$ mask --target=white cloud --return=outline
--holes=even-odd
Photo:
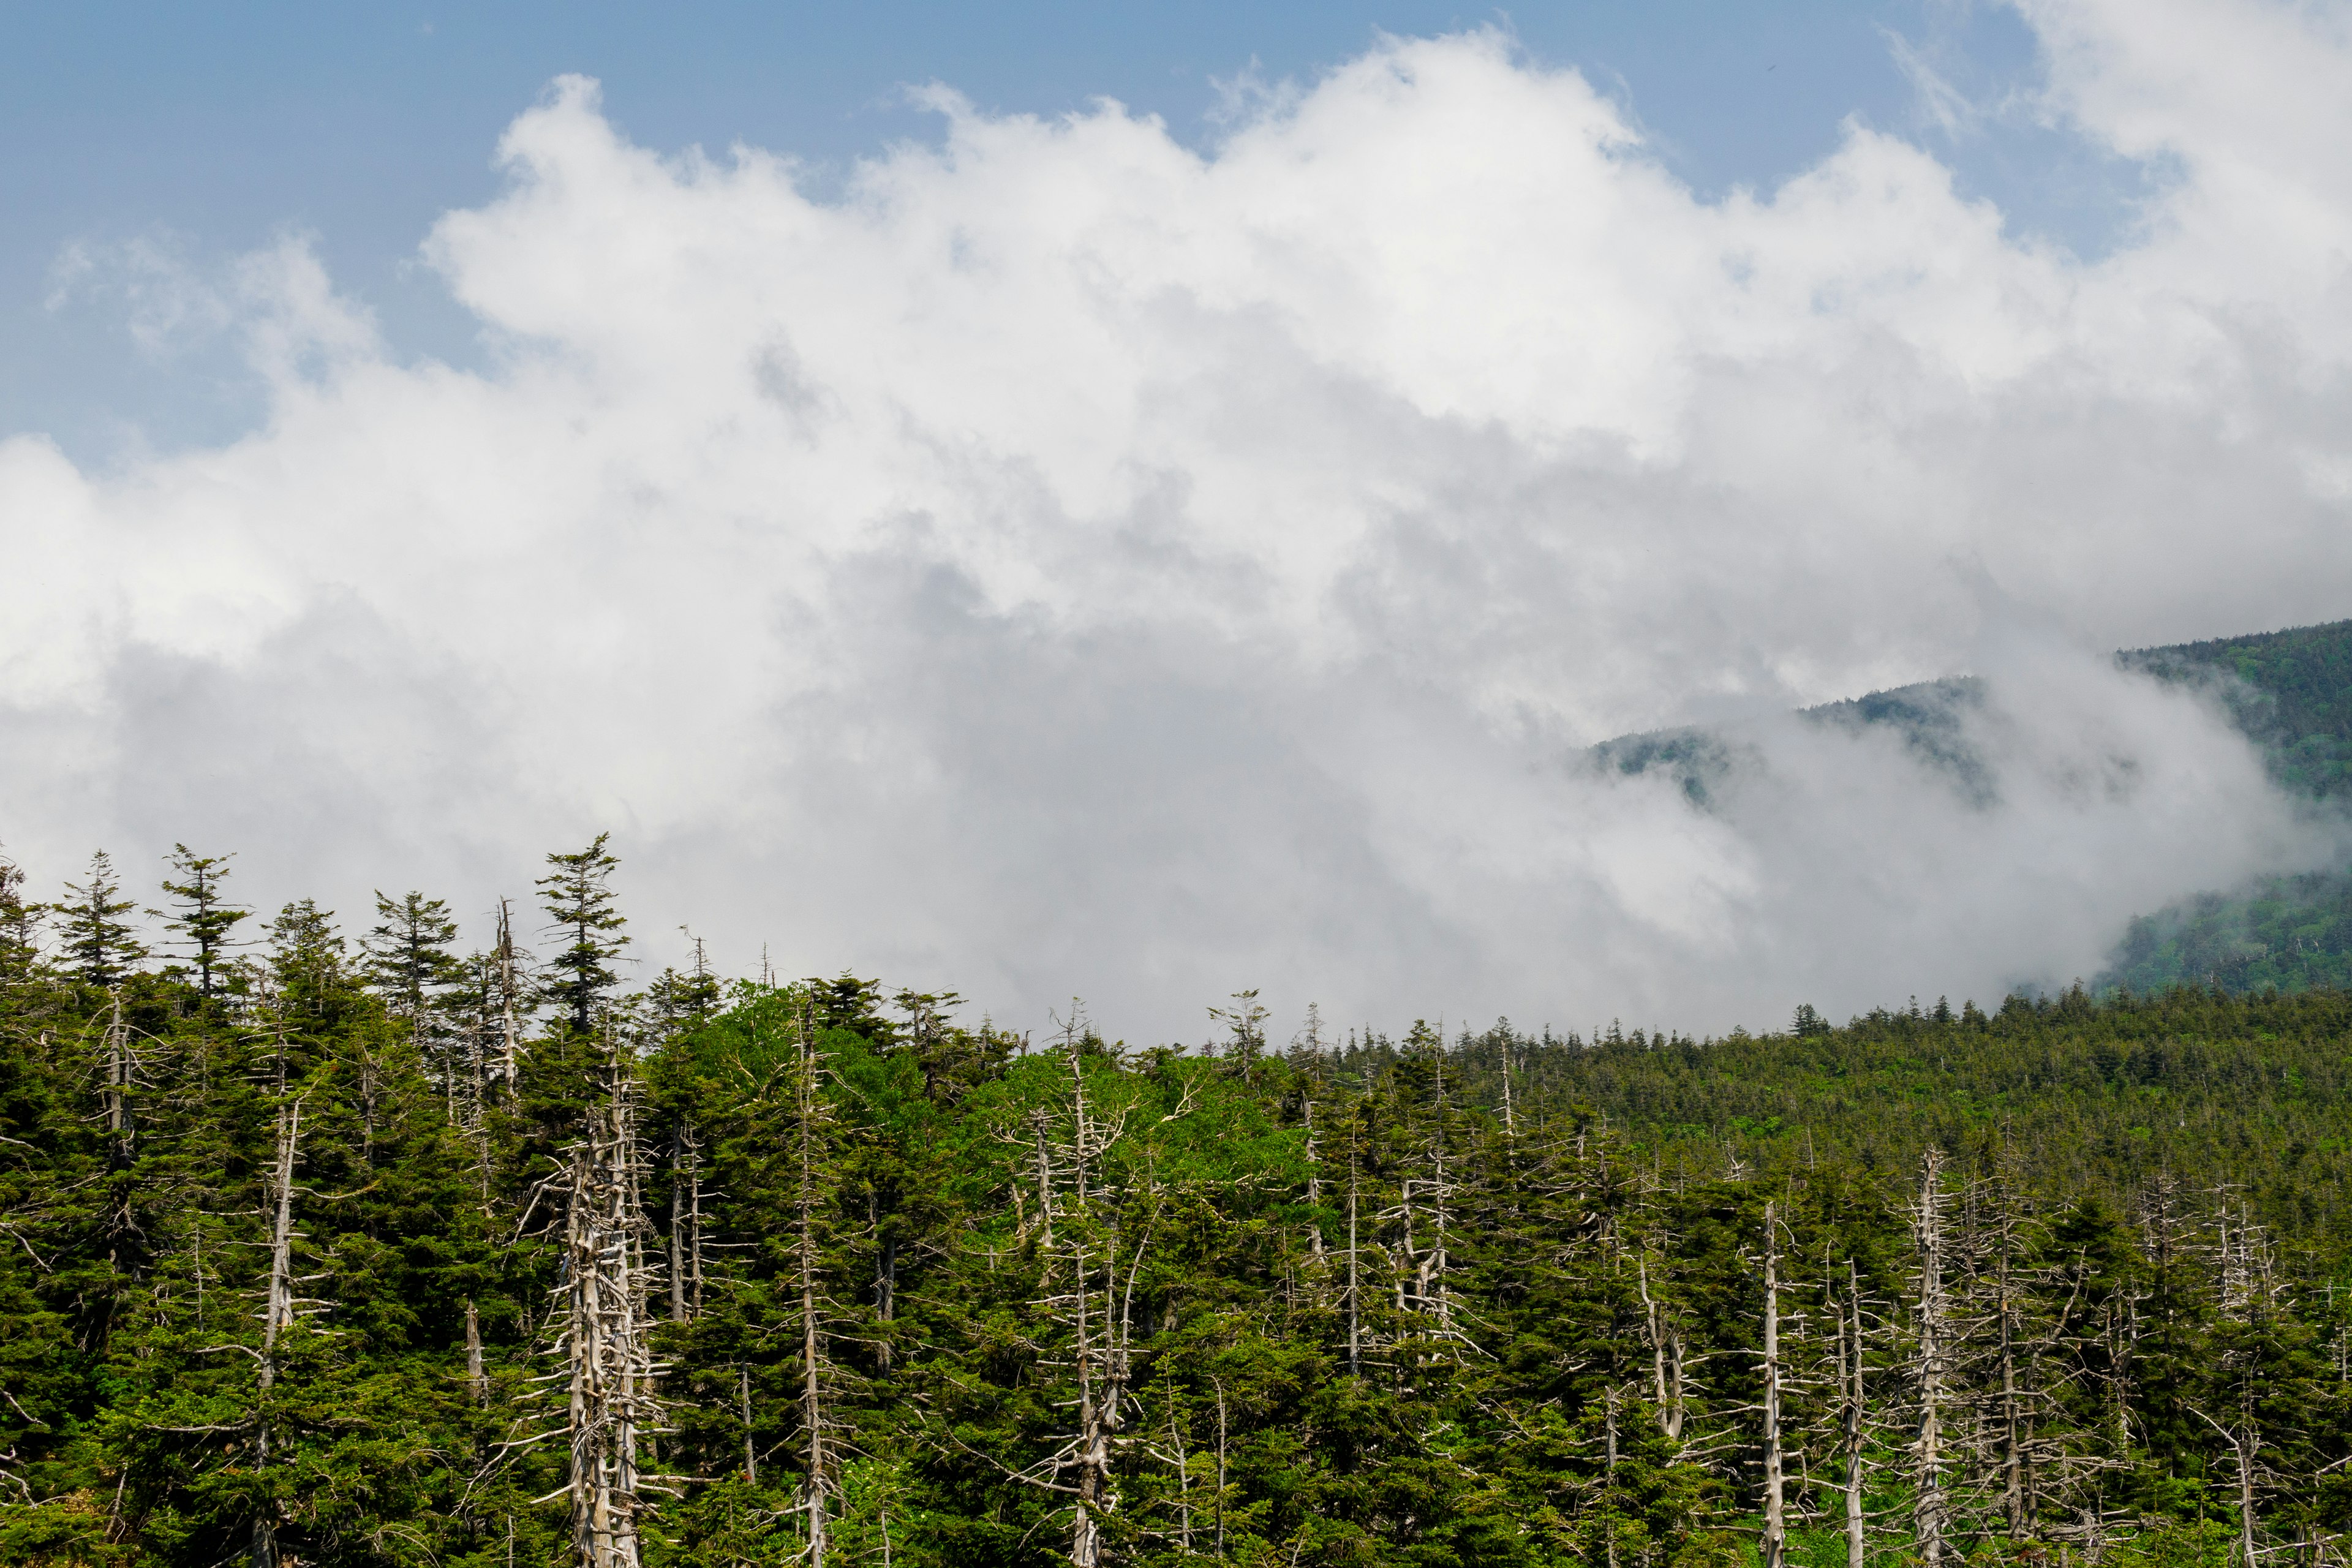
[[[1840,1009],[2088,971],[2135,910],[2327,849],[2197,704],[2116,676],[2087,650],[2345,616],[2352,198],[2342,12],[2189,3],[2029,8],[2052,49],[2053,102],[2122,152],[2181,161],[2141,243],[2094,266],[2019,242],[1919,147],[1856,126],[1835,156],[1770,195],[1697,202],[1582,79],[1528,65],[1496,34],[1390,43],[1300,91],[1241,96],[1228,139],[1204,157],[1111,104],[1059,122],[986,116],[941,90],[942,144],[894,148],[824,202],[770,153],[665,157],[619,138],[584,80],[561,81],[504,139],[507,194],[437,225],[425,252],[497,348],[489,374],[399,363],[298,241],[247,264],[233,294],[272,414],[240,442],[83,474],[36,436],[0,444],[0,521],[24,569],[0,579],[1,781],[12,847],[54,879],[87,848],[237,847],[255,892],[425,885],[475,907],[521,887],[535,852],[614,829],[641,931],[691,919],[730,957],[954,985],[1024,1024],[1074,990],[1130,1037],[1192,1031],[1200,1005],[1245,984],[1338,1014],[1768,1024],[1801,996]],[[1998,802],[1969,801],[1896,748],[1775,719],[1786,706],[1967,668],[1994,683],[1972,730]],[[1766,769],[1702,816],[1659,779],[1594,779],[1574,763],[1589,741],[1694,716],[1740,716]]]

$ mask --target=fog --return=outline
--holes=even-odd
[[[0,841],[48,893],[103,845],[147,901],[171,844],[239,853],[235,889],[257,904],[310,893],[363,927],[372,889],[425,889],[473,920],[562,850],[609,829],[645,973],[677,958],[688,922],[721,964],[953,988],[1015,1028],[1075,994],[1127,1039],[1202,1038],[1208,1005],[1256,986],[1287,1028],[1305,1009],[1394,1029],[1417,1017],[1713,1030],[1947,994],[1957,1003],[2094,973],[2130,917],[2191,892],[2340,857],[2340,833],[2284,800],[2206,698],[2116,672],[2109,650],[2352,616],[2352,26],[2340,7],[2143,2],[2026,5],[2048,59],[2031,112],[2166,172],[2129,241],[2094,262],[2019,236],[1920,145],[1856,124],[1834,156],[1778,189],[1702,201],[1664,171],[1612,100],[1488,32],[1388,42],[1322,79],[1266,95],[1205,153],[1110,103],[1063,121],[987,117],[935,87],[940,141],[890,149],[820,199],[782,149],[649,150],[618,133],[588,80],[560,80],[506,134],[499,199],[443,216],[418,252],[481,325],[487,370],[405,357],[294,236],[221,273],[186,277],[150,253],[76,254],[76,287],[120,286],[135,332],[234,331],[270,388],[268,421],[235,444],[79,468],[36,431],[0,442]],[[1958,672],[1986,682],[1965,726],[1973,784],[1880,733],[1797,721],[1796,706]],[[1702,808],[1664,773],[1595,769],[1585,748],[1614,734],[1698,721],[1736,739],[1737,774]]]

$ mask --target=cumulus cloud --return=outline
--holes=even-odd
[[[482,327],[490,369],[404,363],[296,241],[239,269],[235,299],[270,415],[236,443],[85,472],[35,433],[0,443],[2,836],[54,877],[89,848],[238,847],[254,893],[424,886],[477,908],[530,876],[534,853],[613,829],[641,931],[691,920],[728,960],[951,984],[1021,1025],[1076,991],[1129,1038],[1196,1035],[1202,1005],[1244,984],[1342,1016],[1768,1024],[1802,996],[1832,1010],[2089,972],[2134,911],[2331,851],[2206,706],[2114,671],[2097,649],[2343,616],[2352,550],[2352,127],[2345,12],[2241,0],[2033,4],[2053,113],[2122,154],[2178,163],[2133,243],[2094,265],[2014,237],[1925,149],[1856,124],[1833,156],[1776,190],[1703,202],[1663,169],[1609,100],[1489,32],[1387,43],[1304,89],[1237,94],[1223,139],[1203,153],[1110,102],[1062,121],[986,115],[939,88],[940,144],[894,147],[821,199],[776,153],[661,154],[621,137],[586,79],[562,79],[503,139],[504,194],[438,222],[423,252]],[[1988,683],[1964,724],[1989,785],[1970,791],[1892,740],[1779,718],[1790,706],[1964,669]],[[1663,778],[1594,772],[1582,748],[1614,732],[1696,719],[1732,723],[1747,771],[1706,811]]]

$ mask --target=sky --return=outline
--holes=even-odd
[[[527,889],[539,855],[611,832],[645,969],[676,959],[688,923],[722,964],[949,987],[1022,1029],[1077,995],[1115,1036],[1192,1039],[1228,992],[1395,1030],[1414,1017],[1720,1029],[2092,973],[2132,915],[2197,891],[2340,859],[2342,830],[2282,799],[2207,699],[2118,674],[2105,650],[2352,616],[2352,11],[2258,0],[1881,5],[1427,7],[471,7],[0,8],[0,845],[53,889],[102,844],[138,881],[173,843],[238,853],[237,884],[257,904],[312,892],[362,927],[371,890],[424,888],[469,918]],[[1967,670],[1991,694],[1968,724],[1991,787],[1961,790],[1886,741],[1795,724],[1791,706]],[[1584,749],[1613,734],[1697,721],[1740,737],[1738,783],[1701,810],[1664,780],[1596,773]]]
[[[1772,186],[1834,150],[1849,118],[1930,136],[1969,189],[1996,192],[2011,221],[2088,251],[2109,245],[2149,177],[2140,165],[2022,114],[1988,115],[1958,135],[1946,105],[1920,92],[1922,66],[1993,105],[2035,79],[2033,36],[2014,12],[1937,1],[1744,5],[1690,0],[1468,12],[1444,5],[705,5],[674,8],[519,2],[436,11],[354,5],[33,5],[1,0],[0,212],[0,430],[39,430],[100,464],[152,447],[233,438],[263,416],[267,392],[227,342],[183,320],[169,357],[151,353],[155,321],[185,303],[145,295],[147,331],[126,330],[127,285],[99,287],[74,265],[85,254],[134,247],[202,272],[289,231],[306,236],[344,291],[367,304],[394,352],[476,364],[478,325],[416,257],[418,243],[441,212],[492,199],[501,187],[490,153],[507,122],[567,72],[599,79],[612,121],[642,144],[667,152],[749,144],[795,157],[817,191],[898,142],[936,142],[939,125],[908,89],[945,82],[989,112],[1072,113],[1106,96],[1160,120],[1186,146],[1213,145],[1245,83],[1311,80],[1390,35],[1429,36],[1486,25],[1507,28],[1530,59],[1580,69],[1643,130],[1653,153],[1704,195]]]

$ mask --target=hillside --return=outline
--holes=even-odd
[[[2352,871],[2268,879],[2254,887],[2210,890],[2135,920],[2095,983],[2096,990],[2149,994],[2180,984],[2218,986],[2229,992],[2296,991],[2352,984]],[[2117,663],[2166,680],[2210,687],[2242,731],[2259,747],[2274,779],[2288,792],[2333,805],[2352,798],[2352,620],[2321,626],[2117,653]],[[1850,730],[1876,729],[1899,734],[1907,748],[1967,789],[1981,788],[1981,764],[1964,742],[1961,721],[1985,696],[1980,681],[1962,677],[1893,689],[1801,710],[1808,722]],[[1744,759],[1738,742],[1703,728],[1685,728],[1616,738],[1592,749],[1594,764],[1629,774],[1664,771],[1702,808]]]

